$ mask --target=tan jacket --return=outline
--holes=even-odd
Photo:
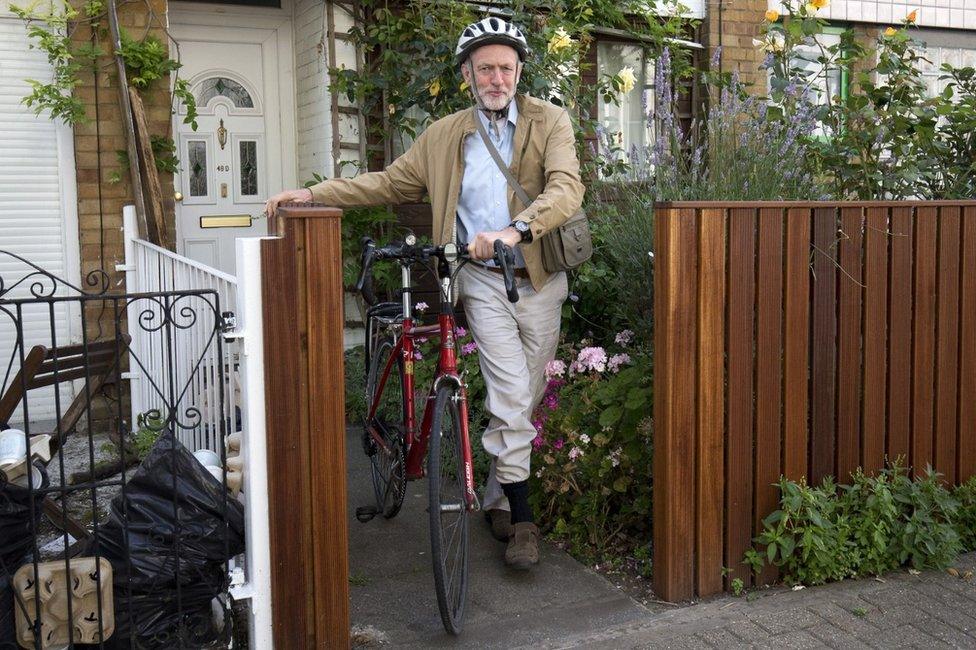
[[[463,174],[463,144],[465,137],[476,132],[473,110],[466,109],[436,121],[427,128],[410,148],[384,171],[366,173],[350,179],[330,179],[311,187],[313,200],[335,207],[351,207],[416,202],[429,194],[433,217],[433,236],[438,246],[455,238],[456,212]],[[540,237],[569,218],[580,206],[584,195],[571,122],[565,110],[550,103],[523,95],[517,95],[518,116],[514,138],[511,170],[528,195],[537,197],[526,209],[508,187],[509,212],[532,226],[533,242],[521,247],[533,286],[539,290],[550,276],[542,267]]]

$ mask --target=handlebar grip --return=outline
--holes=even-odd
[[[363,237],[361,241],[363,247],[363,251],[361,257],[361,273],[356,285],[356,290],[361,293],[365,301],[369,305],[373,305],[377,302],[372,289],[372,277],[370,272],[375,252],[375,243],[368,237]]]
[[[494,245],[495,258],[502,270],[508,300],[513,303],[518,302],[519,298],[518,290],[515,283],[513,271],[514,261],[514,255],[512,249],[506,245],[500,239],[494,241]]]

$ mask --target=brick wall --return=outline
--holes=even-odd
[[[740,80],[748,86],[753,93],[761,94],[767,92],[767,82],[765,72],[758,69],[764,58],[764,53],[751,42],[758,37],[764,14],[767,8],[767,0],[710,0],[707,7],[707,17],[703,24],[704,41],[708,49],[708,61],[711,60],[717,48],[721,45],[721,70],[727,72],[738,71]]]
[[[325,34],[325,6],[319,0],[299,0],[295,8],[295,29],[297,108],[297,145],[299,184],[311,180],[314,172],[326,177],[334,176],[331,149],[331,110],[328,88]]]
[[[127,149],[125,132],[120,116],[118,80],[114,57],[104,56],[99,58],[97,70],[82,73],[74,94],[85,103],[89,123],[75,125],[74,132],[77,182],[80,255],[82,277],[94,269],[102,269],[111,276],[113,288],[123,276],[115,272],[115,264],[123,262],[122,206],[133,201],[129,172],[121,167],[116,151]],[[120,28],[137,38],[147,31],[166,45],[167,39],[162,27],[166,22],[167,0],[146,0],[146,2],[121,5],[118,11]],[[169,79],[164,77],[142,94],[151,133],[171,136],[171,125]],[[161,174],[160,179],[166,222],[170,231],[170,241],[174,241],[175,229],[172,174]],[[102,314],[100,307],[87,317],[88,334],[110,335],[114,331],[112,314]],[[108,53],[112,51],[106,20],[104,34],[96,34],[95,39],[102,50]],[[76,30],[73,37],[77,41],[91,42],[93,37],[91,28],[84,26]],[[110,183],[113,171],[121,176],[121,182]]]

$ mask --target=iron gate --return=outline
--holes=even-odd
[[[224,352],[223,334],[233,325],[233,314],[221,311],[220,296],[212,290],[117,293],[109,289],[109,276],[100,270],[86,275],[84,289],[57,277],[17,255],[0,250],[0,259],[22,269],[9,277],[0,276],[0,332],[7,329],[8,350],[0,349],[0,614],[0,648],[126,647],[133,648],[214,648],[230,646],[236,633],[228,588],[231,563],[240,562],[244,546],[244,511],[240,502],[239,409],[229,407],[237,370]],[[123,382],[127,369],[137,369],[152,388],[149,408],[131,422]],[[140,331],[155,359],[151,368],[125,334]],[[74,319],[79,328],[67,341],[64,321]]]

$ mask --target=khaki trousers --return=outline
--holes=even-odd
[[[484,448],[493,459],[483,501],[483,508],[510,509],[499,483],[512,483],[527,479],[530,471],[531,442],[537,435],[530,418],[542,395],[545,387],[544,373],[546,364],[553,359],[558,344],[562,305],[568,294],[566,273],[555,273],[537,293],[527,279],[516,278],[520,299],[515,304],[508,302],[502,276],[470,262],[459,273],[459,296],[463,302],[469,328],[479,350],[480,368],[485,381],[487,396],[485,403],[490,419],[482,438]]]

